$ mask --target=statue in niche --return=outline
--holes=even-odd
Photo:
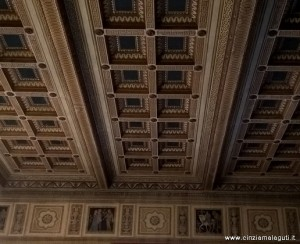
[[[133,215],[132,217],[133,211],[133,210],[132,206],[124,206],[123,208],[122,225],[122,233],[125,234],[131,234],[132,230],[132,221]]]
[[[179,207],[178,224],[178,234],[181,236],[187,236],[188,234],[188,224],[187,209],[188,211],[187,207]]]
[[[5,207],[1,206],[0,209],[0,231],[3,231],[5,227],[6,220],[7,216],[8,208],[6,205]]]
[[[106,224],[106,230],[108,231],[112,231],[114,220],[114,216],[111,209],[108,209],[105,216],[104,216]]]
[[[70,218],[69,233],[78,234],[80,230],[80,224],[81,218],[82,206],[80,205],[74,205],[72,209],[72,213]]]
[[[239,218],[238,209],[236,208],[232,208],[230,212],[231,228],[231,234],[235,236],[238,236],[239,234]]]
[[[286,213],[287,225],[288,234],[297,235],[299,234],[298,227],[298,223],[296,210],[292,209],[286,209]]]
[[[24,220],[25,222],[25,216],[26,206],[19,206],[19,207],[16,211],[14,220],[14,224],[12,229],[12,233],[19,234],[21,234],[23,230]]]

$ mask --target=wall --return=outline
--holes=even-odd
[[[299,209],[297,204],[293,205],[292,201],[287,204],[273,202],[256,204],[254,201],[247,203],[229,201],[209,202],[184,200],[178,201],[155,201],[138,199],[129,201],[96,199],[92,200],[74,201],[47,199],[39,200],[35,198],[27,201],[8,199],[3,199],[0,203],[0,243],[32,243],[33,240],[44,242],[51,239],[51,243],[65,243],[69,240],[77,240],[81,243],[102,243],[106,243],[130,240],[132,244],[134,240],[149,239],[153,238],[165,241],[172,239],[174,244],[176,240],[183,244],[185,240],[204,240],[213,242],[224,241],[224,235],[278,236],[285,235],[294,236],[299,239]]]

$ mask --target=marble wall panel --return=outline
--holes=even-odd
[[[80,235],[81,231],[81,227],[83,211],[83,204],[71,204],[70,209],[70,211],[68,221],[68,227],[67,234],[69,235],[73,235],[77,236]]]
[[[26,218],[28,209],[28,204],[24,203],[19,203],[21,204],[15,204],[14,209],[14,213],[12,219],[12,224],[10,230],[10,234],[13,235],[21,235],[24,233],[25,225]]]
[[[293,235],[298,240],[300,237],[299,215],[298,214],[297,208],[284,208],[284,216],[286,228],[286,233],[289,235]]]
[[[188,238],[190,235],[190,210],[189,206],[176,206],[176,215],[175,213],[176,220],[175,235],[182,238],[184,237]]]
[[[228,235],[238,236],[241,235],[241,219],[240,208],[238,207],[229,207],[227,210],[228,218],[227,216],[228,230]]]
[[[183,204],[142,204],[124,203],[120,204],[114,203],[64,203],[60,202],[47,204],[43,203],[25,202],[13,203],[0,203],[0,243],[3,236],[14,238],[19,238],[24,236],[29,238],[42,237],[98,238],[103,239],[120,237],[129,240],[133,238],[175,238],[181,240],[192,238],[206,239],[220,241],[226,235],[255,235],[259,236],[286,235],[294,236],[299,239],[300,228],[299,211],[297,207],[248,206],[193,205]]]
[[[117,234],[118,225],[119,217],[118,212],[119,214],[119,206],[117,205],[112,204],[104,205],[100,204],[96,204],[94,205],[88,205],[86,206],[85,217],[85,224],[84,235],[91,235],[112,236],[116,236]]]
[[[8,227],[10,218],[11,206],[12,208],[11,204],[5,204],[0,203],[0,235],[4,235],[7,234]]]
[[[134,219],[134,205],[122,205],[121,210],[122,208],[122,211],[120,223],[121,224],[120,231],[120,236],[131,236],[133,235]]]
[[[67,220],[67,204],[33,204],[30,209],[29,218],[29,223],[27,227],[26,234],[29,235],[38,235],[36,236],[45,235],[45,236],[49,235],[53,236],[53,234],[59,236],[63,235],[66,226]]]
[[[249,235],[280,235],[279,220],[278,214],[278,209],[247,209],[247,221],[248,231]]]
[[[224,210],[222,208],[214,207],[204,207],[198,206],[200,207],[194,207],[192,213],[193,235],[196,237],[214,237],[223,236],[224,234],[224,225],[223,223],[224,219],[223,214]]]
[[[173,225],[172,224],[173,220],[172,218],[173,212],[173,208],[170,206],[154,206],[148,205],[150,206],[139,206],[138,209],[138,230],[137,235],[142,236],[140,235],[150,236],[148,235],[159,236],[171,236],[173,233],[172,229]]]

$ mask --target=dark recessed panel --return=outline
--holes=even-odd
[[[59,140],[50,140],[50,144],[53,146],[60,146],[64,145],[64,142]]]
[[[299,45],[300,43],[300,39],[298,38],[284,38],[281,45],[281,50],[288,50],[293,51],[298,50]]]
[[[144,12],[145,8],[143,0],[99,0],[100,7],[102,16],[102,21],[104,28],[121,29],[141,29],[145,28],[145,14]]]
[[[139,78],[139,72],[137,71],[129,70],[125,70],[124,69],[123,74],[124,81],[137,81]]]
[[[284,81],[287,75],[287,72],[273,72],[272,77],[272,81]]]
[[[133,11],[133,0],[114,0],[115,6],[115,10],[118,11]]]
[[[18,68],[18,73],[20,77],[20,79],[27,80],[32,80],[37,78],[36,74],[34,70],[35,69],[27,68]]]
[[[133,141],[132,143],[131,141],[131,146],[134,147],[144,147],[145,143],[143,142],[137,141]]]
[[[196,38],[192,36],[156,36],[156,56],[157,64],[179,64],[177,65],[184,64],[194,64],[195,60],[194,61],[195,55],[195,46]],[[179,79],[179,73],[174,77],[174,78]],[[175,76],[175,72],[174,75]]]
[[[20,37],[20,35],[16,35],[12,34],[10,35],[3,35],[3,38],[5,42],[7,48],[11,49],[15,49],[24,48],[23,42],[22,41]]]
[[[299,16],[300,10],[300,1],[298,0],[288,0],[286,4],[286,8],[285,13],[281,21],[280,28],[282,30],[299,30],[300,28]]]
[[[260,103],[259,107],[262,108],[266,108],[271,109],[269,108],[273,109],[278,107],[278,104],[280,104],[280,101],[274,100],[262,100]]]
[[[166,128],[169,129],[180,129],[181,127],[180,128],[180,123],[176,122],[167,122],[166,124]]]
[[[129,106],[136,107],[140,107],[141,105],[141,100],[136,98],[127,98],[126,101],[126,105]]]
[[[4,98],[6,97],[0,96],[0,104],[5,104],[6,106],[7,102],[6,99]]]
[[[168,99],[166,100],[167,102],[167,106],[170,107],[181,107],[182,103],[181,99]]]
[[[9,10],[9,8],[6,0],[0,0],[0,11],[3,10]]]
[[[180,51],[184,50],[184,38],[182,37],[168,37],[167,40],[167,49],[170,50],[180,50]]]
[[[290,37],[280,37],[275,39],[277,40],[276,41],[274,45],[271,57],[269,63],[272,65],[278,65],[282,66],[283,65],[299,65],[299,61],[298,56],[300,45],[300,38]]]
[[[31,99],[34,105],[47,105],[48,104],[47,101],[44,97],[31,97]]]
[[[269,126],[269,124],[265,123],[254,123],[256,124],[252,124],[253,128],[253,129],[258,130],[268,130]]]
[[[17,120],[3,120],[5,126],[9,127],[12,126],[18,126],[19,124]]]
[[[167,142],[166,145],[168,148],[176,148],[180,147],[180,143],[178,142]]]
[[[167,80],[170,81],[176,81],[174,82],[178,81],[176,82],[182,81],[183,73],[182,71],[168,71],[167,74]]]
[[[167,8],[169,12],[181,12],[186,11],[186,0],[168,0],[167,3]]]
[[[54,121],[50,120],[41,120],[41,124],[46,127],[56,127],[56,125]]]
[[[120,38],[119,36],[119,41],[120,49],[123,50],[135,50],[136,48],[136,38],[131,36],[121,36]]]
[[[143,123],[141,122],[129,122],[129,127],[132,128],[142,128],[143,127]]]
[[[202,8],[201,11],[206,12],[208,8],[207,7],[207,3],[203,4],[201,1],[195,0],[156,0],[155,3],[155,14],[156,28],[161,29],[165,29],[169,28],[176,29],[197,29],[198,20],[199,16],[198,15],[198,7]],[[201,7],[199,6],[201,3]]]
[[[17,140],[15,141],[17,145],[22,145],[22,146],[26,145],[30,145],[30,141],[26,140]]]

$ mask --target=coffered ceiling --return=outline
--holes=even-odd
[[[298,20],[300,7],[297,1],[213,0],[169,0],[159,1],[137,0],[66,0],[62,1],[48,0],[1,0],[0,5],[0,150],[1,184],[4,189],[90,189],[95,191],[162,190],[187,191],[250,191],[299,192],[300,149],[299,138],[300,123],[298,50],[300,41]]]
[[[62,28],[58,28],[60,17],[53,1],[46,1],[42,4],[38,1],[0,1],[1,45],[0,63],[1,67],[0,73],[1,79],[0,117],[1,131],[1,173],[2,183],[4,187],[30,188],[43,187],[92,187],[96,185],[100,187],[106,187],[104,174],[98,164],[100,159],[93,141],[86,108],[80,89],[76,72],[66,38],[66,34]]]

